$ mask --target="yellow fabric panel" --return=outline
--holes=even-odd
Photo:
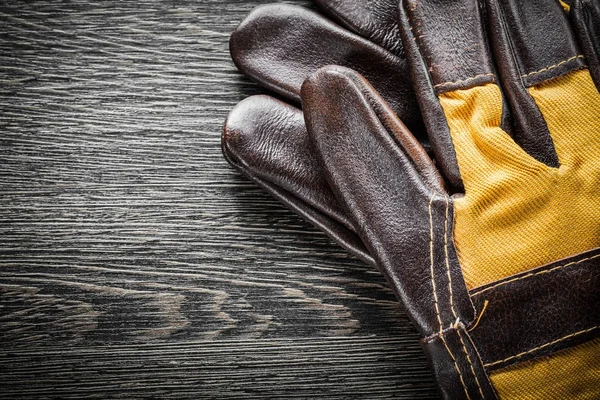
[[[490,379],[498,394],[500,400],[552,400],[556,399],[583,400],[595,400],[600,399],[600,338],[548,356],[495,371],[490,374]]]
[[[529,156],[500,127],[502,107],[501,93],[497,85],[492,84],[441,94],[439,99],[447,118],[466,194],[455,200],[455,244],[468,288],[473,288],[600,246],[600,97],[587,70],[580,70],[542,84],[529,90],[547,121],[561,164],[560,168],[551,168]]]

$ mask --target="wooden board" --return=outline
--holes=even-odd
[[[0,2],[0,398],[396,398],[415,399],[438,398],[415,332],[380,274],[347,254],[314,228],[287,210],[228,166],[220,154],[221,125],[229,109],[240,99],[263,91],[236,71],[228,55],[228,35],[251,8],[266,1],[64,1]]]

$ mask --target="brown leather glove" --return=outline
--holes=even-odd
[[[351,70],[339,67],[322,68],[304,83],[302,94],[306,125],[334,194],[422,335],[422,343],[443,396],[448,399],[600,399],[600,191],[600,81],[597,75],[597,35],[579,44],[562,8],[553,0],[486,0],[485,15],[477,0],[404,0],[400,12],[401,30],[427,128],[452,148],[465,193],[451,196],[428,155],[368,82]],[[587,3],[589,15],[598,11],[597,4]]]
[[[287,103],[268,96],[253,96],[243,101],[232,110],[225,124],[222,143],[223,153],[229,162],[287,206],[325,232],[343,247],[370,264],[375,263],[355,233],[353,223],[345,216],[324,179],[307,135],[302,114],[299,108],[301,83],[320,67],[336,64],[349,67],[360,72],[371,81],[394,110],[411,128],[425,148],[429,149],[402,48],[397,22],[398,9],[394,0],[380,0],[365,2],[361,0],[319,0],[318,4],[328,15],[343,24],[343,28],[318,14],[300,7],[281,4],[262,6],[252,11],[231,36],[230,47],[233,60],[242,72],[285,98]]]
[[[319,67],[331,64],[347,66],[361,72],[372,82],[425,148],[431,153],[428,140],[420,123],[420,115],[416,109],[414,95],[408,87],[408,75],[397,23],[398,8],[396,0],[378,0],[366,2],[355,0],[318,0],[319,4],[330,16],[361,36],[351,33],[315,13],[298,7],[283,5],[262,6],[253,11],[234,33],[231,39],[232,56],[241,71],[285,97],[294,105],[298,100],[301,82]],[[284,204],[322,230],[348,251],[371,265],[375,263],[358,236],[352,221],[346,217],[326,183],[306,134],[303,117],[297,107],[266,96],[254,96],[240,103],[231,113],[225,125],[222,143],[223,153],[228,161]],[[598,2],[575,2],[571,12],[584,54],[591,60],[592,72],[597,76],[597,49],[600,29]],[[461,183],[452,149],[447,141],[438,140],[435,159],[443,175],[459,188]]]

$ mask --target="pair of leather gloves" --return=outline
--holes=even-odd
[[[230,163],[294,211],[320,228],[344,248],[382,271],[423,338],[421,342],[444,399],[599,399],[600,391],[600,0],[317,0],[320,9],[338,24],[311,11],[290,5],[269,5],[255,9],[230,37],[231,56],[240,70],[286,100],[256,95],[237,104],[226,121],[222,141],[224,155]]]

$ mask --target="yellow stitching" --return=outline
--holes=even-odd
[[[432,192],[428,208],[430,224],[430,262],[431,278],[434,297],[437,317],[440,325],[439,329],[440,337],[448,353],[454,362],[454,366],[459,375],[460,380],[468,400],[471,400],[461,372],[454,356],[446,342],[443,336],[443,326],[440,314],[435,281],[434,266],[434,235],[433,224],[432,205],[434,198],[434,192]]]
[[[459,375],[460,380],[468,400],[472,400],[471,399],[468,392],[461,372],[459,368],[456,360],[454,356],[446,342],[442,334],[440,337],[445,347],[452,359],[454,363],[454,366]]]
[[[453,81],[446,82],[434,85],[434,89],[442,86],[447,86],[449,85],[462,83],[477,79],[478,78],[488,76],[494,76],[494,74],[492,73],[488,73],[484,74],[480,74],[463,80]]]
[[[460,329],[458,328],[458,324],[459,320],[456,314],[453,301],[453,297],[452,280],[450,271],[448,249],[448,226],[449,204],[448,196],[444,196],[445,200],[445,224],[444,241],[445,261],[447,272],[448,282],[448,286],[450,297],[450,302],[451,308],[454,318],[456,318],[456,329],[459,335],[464,354],[466,355],[472,373],[474,377],[482,399],[484,397],[483,392],[480,384],[479,379],[474,370],[473,364],[464,342],[460,333]]]
[[[566,60],[564,60],[554,65],[541,69],[540,70],[531,72],[521,76],[524,78],[543,72],[556,68],[561,65],[578,58],[584,58],[584,56],[582,55],[578,55],[570,58]]]
[[[559,2],[562,7],[566,12],[570,12],[570,7],[571,9],[570,5],[569,5],[562,0],[559,0]]]
[[[440,337],[441,335],[445,335],[448,331],[455,329],[454,325],[452,323],[450,326],[446,328],[441,331],[438,331],[432,334],[421,339],[423,342],[428,343]]]
[[[476,321],[476,323],[467,331],[469,332],[475,329],[478,325],[483,315],[486,310],[489,303],[489,301],[487,300],[485,300],[484,305],[481,312],[480,312],[479,316]]]
[[[460,332],[460,328],[457,326],[456,330],[459,336],[463,349],[464,352],[467,357],[471,371],[474,377],[480,394],[482,399],[486,398],[485,397],[483,393],[482,389],[480,385],[479,379],[474,370],[473,364],[469,354],[467,351],[466,347],[461,334]]]
[[[434,242],[433,218],[432,211],[432,205],[434,197],[434,193],[432,192],[430,200],[428,209],[429,213],[430,227],[430,266],[432,286],[437,317],[439,324],[440,333],[443,328],[438,303],[437,293],[435,281],[434,276]]]
[[[445,261],[446,267],[447,269],[448,285],[450,297],[450,303],[452,312],[455,319],[458,318],[455,311],[454,307],[453,298],[452,281],[450,271],[448,249],[448,223],[449,203],[448,199],[445,195],[446,210],[445,208],[445,226],[444,239]]]
[[[490,367],[504,362],[510,360],[521,357],[522,356],[528,354],[545,347],[550,346],[559,342],[570,338],[575,336],[589,332],[599,328],[599,326],[594,326],[594,327],[574,333],[553,341],[518,354],[510,357],[505,358],[505,359],[490,363],[484,365],[484,367]]]
[[[551,272],[555,270],[568,267],[574,265],[600,257],[600,253],[596,255],[578,261],[574,261],[569,263],[546,270],[528,274],[518,278],[514,278],[504,282],[501,282],[497,284],[479,291],[473,291],[470,296],[475,296],[495,288],[503,285],[534,276],[543,274]]]

